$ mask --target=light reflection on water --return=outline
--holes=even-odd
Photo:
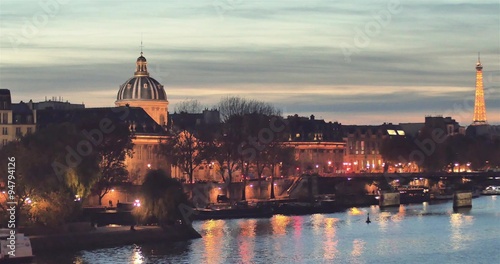
[[[223,256],[223,251],[224,246],[220,246],[225,242],[221,239],[224,235],[225,227],[225,222],[222,220],[211,220],[205,221],[202,225],[202,229],[205,231],[203,235],[204,239],[203,238],[203,243],[206,249],[211,249],[204,251],[205,255],[204,258],[217,262],[221,260]]]
[[[500,254],[498,254],[500,231],[500,199],[494,196],[473,199],[473,209],[453,213],[451,202],[435,204],[418,204],[385,209],[381,211],[375,206],[364,208],[353,208],[345,212],[325,215],[289,216],[277,215],[269,219],[214,220],[195,222],[194,226],[204,238],[183,243],[131,246],[85,251],[59,256],[44,256],[36,263],[73,263],[77,264],[92,263],[266,263],[441,263],[500,263]],[[369,212],[372,224],[364,223]]]

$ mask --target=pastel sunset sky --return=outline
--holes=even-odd
[[[239,96],[271,102],[287,114],[309,115],[346,124],[379,124],[383,122],[423,122],[425,115],[450,115],[463,125],[471,124],[474,98],[476,54],[481,51],[488,122],[500,125],[500,2],[496,0],[457,1],[453,0],[432,1],[426,0],[391,1],[367,0],[340,1],[328,0],[195,0],[144,1],[50,0],[0,0],[0,88],[10,88],[14,101],[43,101],[46,97],[59,96],[74,103],[85,103],[86,107],[113,106],[119,86],[133,75],[136,60],[140,52],[141,34],[151,76],[165,86],[170,104],[169,108],[172,113],[177,103],[186,99],[196,99],[209,108],[224,96]]]

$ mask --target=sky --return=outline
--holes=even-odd
[[[475,67],[480,51],[483,70],[488,122],[500,125],[500,0],[455,1],[403,0],[361,0],[345,1],[323,0],[277,0],[273,1],[245,0],[116,1],[78,0],[0,0],[0,88],[10,89],[14,101],[40,101],[56,96],[74,103],[84,103],[86,107],[113,106],[120,85],[133,75],[142,39],[144,55],[147,59],[150,75],[165,86],[171,113],[179,101],[195,99],[210,108],[225,96],[238,96],[272,103],[287,115],[296,114],[349,124],[367,124],[423,122],[426,115],[452,116],[462,125],[469,125],[472,121],[475,86]]]

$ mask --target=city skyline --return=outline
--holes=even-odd
[[[222,97],[235,95],[270,102],[283,110],[284,114],[314,115],[318,118],[349,124],[380,124],[384,122],[423,122],[425,115],[450,115],[463,125],[472,123],[475,86],[475,70],[477,51],[481,52],[488,124],[500,124],[500,4],[496,0],[459,4],[456,0],[437,4],[431,1],[363,1],[352,3],[282,1],[278,3],[247,1],[214,1],[162,3],[152,1],[100,3],[52,0],[33,3],[30,7],[11,1],[1,1],[0,88],[11,89],[14,102],[30,100],[39,101],[58,95],[74,103],[84,102],[87,107],[113,106],[119,86],[134,74],[135,59],[139,56],[141,37],[151,76],[165,86],[171,113],[179,101],[194,98],[210,108]]]

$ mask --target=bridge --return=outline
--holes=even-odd
[[[358,179],[371,180],[381,180],[388,179],[392,180],[399,179],[407,179],[409,180],[422,178],[427,179],[438,180],[442,180],[465,179],[482,181],[491,180],[500,180],[500,172],[487,171],[489,172],[460,172],[456,173],[440,172],[429,172],[407,173],[348,173],[338,174],[320,175],[321,178],[336,178],[346,180]]]

